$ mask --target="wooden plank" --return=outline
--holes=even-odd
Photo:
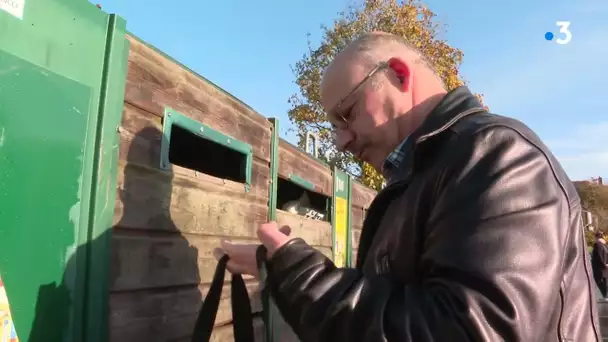
[[[208,282],[215,270],[216,262],[210,252],[219,245],[221,238],[195,235],[163,234],[151,234],[147,231],[175,232],[180,231],[202,234],[234,235],[235,229],[225,229],[235,215],[243,215],[242,223],[250,223],[249,231],[244,231],[245,224],[236,227],[244,237],[254,237],[257,226],[253,224],[255,216],[260,223],[266,220],[267,206],[251,200],[234,200],[214,184],[203,182],[197,183],[180,175],[171,176],[164,172],[134,165],[121,163],[119,175],[119,194],[117,202],[120,209],[116,211],[117,225],[140,230],[121,234],[122,229],[116,227],[113,236],[112,260],[113,272],[111,287],[113,291],[137,291],[127,294],[132,295],[146,288],[164,288],[178,293],[180,287]],[[192,327],[187,325],[188,318],[183,315],[173,316],[166,312],[162,318],[155,317],[142,320],[124,318],[128,326],[114,327],[113,336],[127,337],[126,341],[143,341],[156,340],[157,334],[152,337],[147,335],[152,326],[161,326],[165,332],[158,333],[161,341],[172,340],[190,331]],[[218,312],[218,321],[230,314],[229,307],[227,312]],[[116,308],[112,308],[112,313],[120,313]],[[181,307],[187,312],[189,307]],[[216,199],[215,205],[210,199]],[[201,301],[192,301],[198,305]],[[166,305],[158,304],[164,309]]]
[[[156,144],[156,148],[159,152],[162,136],[162,118],[132,105],[126,102],[123,109],[123,115],[120,130],[130,133],[130,135],[147,139],[147,140]],[[261,147],[270,145],[270,139],[260,142],[264,145],[252,145],[253,149],[253,157],[268,163],[270,162],[270,158],[269,149]]]
[[[305,153],[299,150],[287,142],[280,140],[279,145],[279,173],[283,178],[288,178],[290,174],[294,174],[312,183],[320,193],[324,194],[330,198],[332,195],[332,172],[328,167],[320,163]]]
[[[250,231],[248,236],[238,239],[234,233],[226,232],[227,236],[192,235],[145,233],[150,227],[145,225],[140,232],[115,228],[113,233],[111,290],[116,291],[136,290],[176,286],[194,285],[210,281],[215,270],[216,262],[212,254],[213,249],[219,246],[221,239],[228,238],[233,241],[250,243],[257,241],[255,237],[255,228]],[[292,229],[292,236],[301,237],[331,258],[331,227],[328,222],[314,221],[286,213],[278,215],[278,221],[280,225],[289,225]]]
[[[269,122],[261,115],[255,112],[234,98],[200,77],[192,73],[173,61],[135,39],[130,38],[131,46],[129,58],[125,98],[125,102],[159,116],[163,115],[165,107],[170,107],[223,133],[250,144],[254,147],[255,154],[269,161],[271,131]]]
[[[244,198],[254,200],[257,196],[259,201],[267,202],[269,182],[269,167],[268,163],[262,162],[255,158],[252,165],[252,173],[250,191],[245,193],[244,184],[216,177],[192,170],[177,166],[173,166],[172,171],[160,171],[159,167],[159,155],[160,147],[147,139],[139,136],[130,136],[128,132],[123,131],[120,136],[120,161],[124,164],[128,162],[126,169],[127,175],[126,177],[130,179],[132,172],[133,166],[145,166],[149,171],[141,171],[142,173],[149,172],[156,170],[163,173],[170,178],[174,176],[187,176],[185,177],[175,177],[184,182],[192,182],[193,186],[205,189],[209,191],[229,192]]]
[[[129,37],[131,44],[123,120],[120,130],[120,161],[112,255],[111,304],[111,341],[188,341],[199,308],[217,264],[211,253],[223,237],[245,242],[256,241],[255,232],[259,223],[266,222],[268,197],[271,126],[265,118],[206,80],[192,73],[148,46]],[[253,145],[254,159],[251,191],[246,194],[242,184],[226,181],[176,166],[172,173],[158,170],[162,130],[162,117],[165,107],[170,107],[221,132]],[[224,342],[234,340],[230,323],[229,291],[226,287],[216,323],[223,326],[217,328],[211,340]],[[312,229],[299,228],[300,235],[306,239],[326,244],[318,247],[331,255],[331,228],[329,228],[329,244],[326,236],[321,236],[313,224]],[[251,296],[256,299],[254,310],[259,309],[254,283],[250,285]],[[259,318],[256,323],[258,337],[262,342],[263,330]],[[325,187],[327,194],[331,194],[331,187]]]
[[[309,244],[316,247],[324,247],[332,249],[332,228],[329,222],[308,219],[302,216],[285,212],[281,210],[277,210],[277,222],[279,226],[289,226],[291,229],[291,236],[295,237],[299,237],[303,239]]]
[[[361,184],[357,182],[352,182],[352,205],[360,208],[367,209],[371,204],[377,193],[376,191]]]
[[[187,341],[191,335],[193,330],[196,317],[195,315],[187,315],[189,316],[173,317],[170,318],[160,317],[150,320],[136,321],[132,322],[128,325],[117,328],[110,329],[110,336],[109,340],[112,342],[162,342],[182,340]]]
[[[131,136],[126,132],[122,132],[120,138],[120,160],[124,165],[126,160],[128,165],[125,169],[127,179],[131,179],[132,171],[135,166],[145,166],[149,171],[140,171],[143,173],[156,171],[164,173],[169,178],[174,178],[178,179],[182,182],[191,182],[192,186],[202,188],[208,191],[231,193],[243,198],[260,201],[266,203],[268,198],[269,176],[269,165],[254,158],[252,166],[252,173],[250,191],[245,193],[244,184],[216,177],[192,170],[177,166],[173,166],[172,171],[162,171],[158,168],[160,147],[144,138]],[[173,177],[175,176],[186,176],[184,177]]]
[[[357,264],[356,263],[356,259],[358,248],[360,242],[360,238],[366,213],[364,212],[367,210],[357,206],[352,206],[352,214],[351,237],[352,253],[352,257],[353,265]]]
[[[143,77],[152,79],[157,84],[161,85],[163,89],[179,89],[183,83],[190,83],[198,88],[209,92],[228,106],[238,113],[246,116],[248,120],[254,121],[260,124],[264,124],[267,120],[251,108],[235,97],[203,77],[192,72],[175,61],[135,38],[128,36],[126,37],[130,42],[130,50],[129,61],[138,65],[144,66],[144,70],[141,74]]]
[[[363,226],[364,221],[365,217],[365,209],[361,208],[362,207],[353,206],[351,210],[352,229],[353,228],[361,229]]]
[[[356,266],[358,248],[360,240],[361,233],[361,229],[354,228],[353,227],[351,236],[352,240],[352,264]]]
[[[357,257],[358,249],[353,249],[352,252],[352,262],[353,268],[357,263]]]
[[[161,171],[120,163],[117,182],[119,190],[115,212],[115,225],[125,228],[144,230],[152,230],[212,236],[223,236],[255,239],[258,225],[267,221],[267,205],[258,202],[229,195],[220,191],[212,191],[213,185],[208,183],[190,184],[179,175],[172,179]],[[314,246],[331,247],[331,226],[329,222],[313,220],[278,210],[277,215],[279,225],[289,225],[294,235],[303,238]]]
[[[351,228],[352,258],[353,264],[356,264],[358,248],[360,241],[361,231],[363,227],[363,223],[365,218],[366,212],[377,193],[376,191],[357,182],[353,182],[352,189],[352,224]]]
[[[162,317],[158,317],[152,320],[139,321],[117,329],[110,330],[110,342],[190,342],[196,316],[194,315],[185,316],[168,318]],[[210,342],[229,342],[234,341],[232,324],[214,329]],[[256,341],[263,342],[264,334],[262,318],[254,318],[254,331]]]
[[[131,106],[125,105],[125,112],[130,114],[123,118],[123,125],[120,131],[120,137],[119,160],[127,161],[131,164],[146,166],[153,169],[158,169],[160,162],[160,150],[162,135],[161,131],[162,127],[161,120],[137,109],[135,109]],[[206,175],[202,173],[180,167],[174,166],[173,173],[187,176],[197,179],[197,182],[203,184],[207,183],[217,185],[217,189],[223,191],[232,190],[240,195],[244,194],[244,184]],[[252,180],[251,189],[249,193],[264,198],[265,203],[267,201],[269,181],[269,163],[259,158],[254,158],[254,162],[252,166]]]
[[[220,328],[215,329],[211,337],[210,342],[234,342],[233,327],[232,325],[227,325]],[[264,326],[263,322],[261,318],[254,318],[254,334],[256,342],[264,342]],[[291,341],[283,341],[285,342],[289,342]],[[283,340],[278,340],[282,342]],[[297,342],[296,340],[292,342]]]
[[[359,228],[353,228],[351,238],[352,236],[352,244],[353,250],[358,249],[359,244],[362,230]]]
[[[112,293],[110,299],[110,328],[114,330],[123,329],[134,322],[153,321],[159,317],[169,320],[175,317],[196,316],[201,308],[203,300],[206,296],[209,289],[208,285],[187,287],[165,288],[159,290]],[[226,275],[226,284],[223,289],[222,296],[216,318],[215,326],[221,326],[231,323],[232,319],[231,303],[230,298],[231,293],[229,284],[230,276]],[[253,312],[261,312],[262,308],[258,290],[258,282],[248,282],[247,287],[249,292]]]
[[[149,169],[135,165],[120,162],[117,180],[118,192],[115,211],[114,223],[120,227],[144,230],[150,230],[221,236],[248,237],[255,238],[258,225],[267,221],[267,200],[254,194],[233,192],[219,185],[208,182],[197,182],[178,174],[172,175],[162,171]]]
[[[122,291],[148,289],[176,286],[183,286],[205,284],[211,280],[215,270],[217,262],[213,256],[213,250],[220,245],[222,237],[172,234],[149,234],[114,228],[112,239],[112,272],[110,285],[111,291]],[[242,239],[230,238],[230,240],[240,243],[255,243],[255,239]]]

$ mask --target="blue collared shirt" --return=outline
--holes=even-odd
[[[406,145],[409,135],[401,142],[395,150],[391,152],[385,160],[383,164],[382,170],[383,176],[387,179],[387,183],[390,183],[390,181],[393,171],[399,169],[399,168],[404,160],[407,152],[406,149]]]

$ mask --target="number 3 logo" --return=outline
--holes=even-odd
[[[557,20],[556,25],[560,27],[560,28],[559,32],[565,35],[565,37],[556,39],[556,43],[563,45],[569,43],[572,38],[572,34],[569,29],[571,23],[568,21],[558,21]]]

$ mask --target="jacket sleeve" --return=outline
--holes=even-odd
[[[445,162],[444,172],[439,181],[434,203],[425,231],[426,237],[420,261],[420,279],[409,283],[398,282],[382,276],[365,276],[357,269],[336,267],[329,259],[299,239],[292,240],[277,251],[268,262],[268,285],[281,313],[302,341],[418,341],[534,341],[543,340],[549,320],[559,298],[559,289],[564,240],[568,237],[569,206],[564,190],[554,174],[548,156],[514,130],[507,128],[496,128],[460,138],[451,147],[454,152]]]

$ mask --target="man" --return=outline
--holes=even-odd
[[[302,341],[600,341],[596,308],[592,302],[590,265],[582,232],[580,202],[574,187],[557,161],[535,134],[519,121],[488,113],[465,86],[447,93],[440,79],[422,57],[402,39],[385,33],[370,33],[352,43],[334,59],[324,74],[321,91],[323,104],[334,127],[337,147],[351,152],[383,172],[388,181],[369,208],[363,229],[355,268],[336,268],[331,261],[300,239],[292,239],[270,222],[261,226],[257,235],[268,250],[266,283],[282,315]],[[232,272],[256,274],[254,245],[235,245],[225,242],[221,247],[232,259],[229,266]]]
[[[596,241],[593,248],[591,260],[593,272],[594,279],[597,285],[604,300],[606,300],[608,287],[607,281],[608,275],[608,247],[606,246],[606,242],[604,238],[604,234],[600,231],[598,231],[595,236],[596,237]]]

